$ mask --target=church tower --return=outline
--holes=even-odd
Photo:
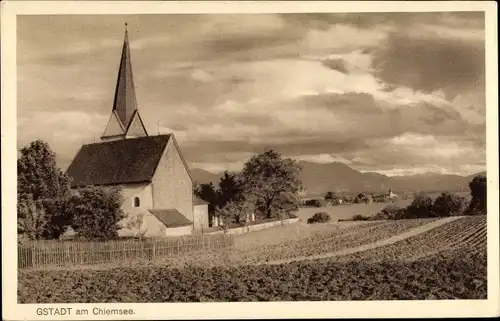
[[[138,110],[134,84],[127,28],[126,28],[117,80],[113,105],[112,112],[105,130],[101,138],[102,141],[106,141],[139,137],[148,136],[147,132]]]

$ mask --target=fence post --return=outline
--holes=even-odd
[[[32,247],[32,265],[34,268],[38,264],[37,259],[36,246],[33,242]]]
[[[155,252],[156,246],[155,247],[156,241],[154,240],[152,240],[152,259],[154,262],[156,254]]]

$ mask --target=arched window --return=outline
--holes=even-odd
[[[140,198],[136,196],[135,198],[134,196],[134,207],[140,207]]]

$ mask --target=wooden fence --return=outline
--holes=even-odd
[[[22,269],[29,268],[36,268],[70,266],[89,265],[106,263],[125,262],[139,259],[152,261],[158,258],[177,257],[187,254],[212,251],[220,249],[234,247],[234,235],[197,235],[172,238],[145,239],[141,240],[136,239],[101,241],[39,241],[18,245],[18,268]]]

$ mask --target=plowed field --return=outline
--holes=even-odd
[[[281,244],[271,244],[260,249],[248,247],[229,253],[223,253],[187,258],[181,263],[165,262],[150,266],[121,267],[110,269],[42,271],[19,271],[18,301],[22,303],[105,302],[175,302],[305,300],[334,300],[485,299],[487,294],[486,261],[486,216],[474,216],[439,221],[435,220],[412,220],[373,222],[351,226],[301,238]],[[277,264],[259,264],[275,260],[306,257],[319,254],[329,255],[337,253],[329,257]]]

